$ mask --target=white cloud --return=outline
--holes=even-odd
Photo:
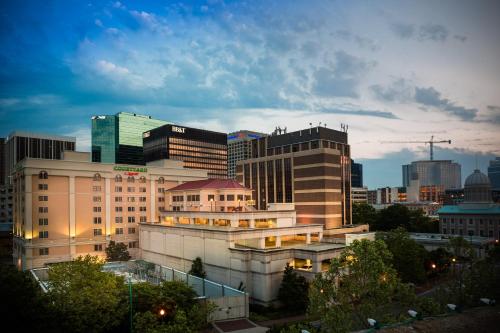
[[[99,60],[97,63],[97,69],[100,73],[111,76],[116,76],[114,75],[123,76],[129,74],[130,72],[127,68],[116,65],[114,63],[106,61],[107,60]]]

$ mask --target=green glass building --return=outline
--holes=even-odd
[[[151,118],[150,116],[140,115],[132,113],[122,112],[113,115],[96,116],[92,117],[92,162],[140,165],[144,165],[142,133],[169,123],[168,122]]]

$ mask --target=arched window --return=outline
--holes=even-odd
[[[133,176],[130,176],[127,178],[127,182],[130,183],[134,183],[135,180]]]
[[[95,175],[94,173],[93,180],[96,181],[100,181],[101,179],[101,178],[100,174],[96,173]]]
[[[39,174],[39,179],[48,179],[48,173],[45,171],[41,171]]]
[[[158,180],[158,184],[164,184],[164,180],[165,181],[163,177],[160,177]]]
[[[121,175],[116,175],[115,178],[115,182],[122,182],[122,178]]]
[[[142,175],[139,179],[139,182],[142,183],[146,183],[146,178],[143,176]]]

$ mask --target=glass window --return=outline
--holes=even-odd
[[[96,173],[95,175],[94,173],[93,180],[96,181],[100,181],[101,179],[101,178],[100,174]]]
[[[39,179],[48,179],[48,173],[45,171],[41,171],[39,174]]]
[[[115,182],[122,182],[122,178],[121,175],[117,175],[116,177],[115,175]]]

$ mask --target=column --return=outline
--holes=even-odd
[[[249,223],[249,227],[251,228],[255,228],[255,219],[253,218],[251,218]]]
[[[189,217],[188,220],[189,218],[189,224],[192,225],[194,224],[194,218]]]
[[[25,239],[30,241],[33,237],[32,209],[33,206],[32,201],[32,175],[25,175],[25,179],[24,182],[25,186],[24,199],[24,223]]]
[[[279,248],[281,247],[281,236],[276,236],[276,247]]]
[[[322,231],[318,233],[318,238],[319,242],[321,242],[323,238],[323,232]]]
[[[156,217],[156,197],[155,180],[151,179],[150,180],[150,198],[149,196],[150,204],[150,221],[153,222],[159,222]]]
[[[69,228],[69,232],[70,240],[69,238],[70,248],[70,255],[72,259],[76,254],[76,247],[75,243],[76,231],[76,214],[75,191],[75,177],[70,175],[69,180],[69,224],[70,222]]]
[[[105,217],[106,225],[106,231],[107,241],[109,238],[107,235],[111,235],[111,189],[110,178],[105,178],[105,207],[106,213]]]
[[[313,272],[318,273],[322,271],[322,262],[320,261],[313,261],[312,266],[313,266],[312,268]]]
[[[257,248],[261,249],[265,249],[265,237],[263,237],[259,239],[259,247]]]
[[[239,226],[239,222],[238,219],[235,218],[235,215],[237,214],[233,214],[230,220],[230,223],[231,227],[235,227],[235,228]]]
[[[213,226],[214,223],[214,219],[212,218],[208,218],[208,222],[209,226]]]
[[[311,244],[311,235],[309,231],[306,235],[306,244]]]

